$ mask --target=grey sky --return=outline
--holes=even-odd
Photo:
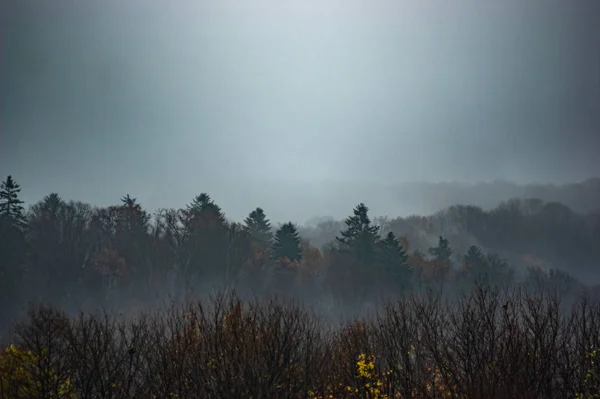
[[[54,190],[69,198],[105,205],[130,192],[150,208],[181,206],[199,193],[207,190],[231,217],[238,219],[259,204],[276,218],[306,218],[317,213],[333,214],[336,206],[345,215],[349,205],[374,193],[327,191],[330,182],[378,182],[385,185],[405,181],[476,180],[553,181],[581,180],[600,172],[600,13],[600,2],[594,0],[412,1],[373,0],[145,1],[13,1],[0,7],[0,101],[0,174],[12,174],[22,184],[24,197],[31,202]],[[389,213],[383,198],[374,213]],[[301,194],[292,187],[302,181]]]

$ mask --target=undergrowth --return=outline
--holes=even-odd
[[[387,305],[378,315],[341,326],[331,326],[297,303],[277,299],[243,302],[233,294],[218,295],[211,300],[172,306],[126,319],[102,314],[83,314],[71,319],[57,309],[44,305],[31,306],[28,321],[16,326],[13,344],[3,349],[0,355],[0,399],[43,398],[154,398],[158,399],[209,398],[361,398],[368,399],[420,398],[598,398],[600,390],[599,348],[600,307],[582,298],[565,313],[556,298],[513,293],[500,294],[481,287],[459,300],[447,302],[436,296],[411,296]]]

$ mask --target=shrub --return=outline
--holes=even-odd
[[[443,301],[439,295],[414,295],[386,305],[375,317],[336,327],[327,324],[297,303],[274,298],[243,302],[233,294],[218,295],[210,300],[171,306],[154,312],[124,319],[102,314],[88,314],[69,319],[62,312],[47,306],[31,307],[28,322],[17,326],[15,343],[0,352],[0,398],[161,398],[353,398],[370,399],[417,398],[596,398],[600,389],[600,365],[596,348],[600,348],[600,307],[583,298],[564,313],[557,298],[513,292],[504,294],[481,288],[455,301]]]

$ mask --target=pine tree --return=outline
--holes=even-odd
[[[389,263],[393,263],[399,265],[403,265],[407,264],[408,258],[406,252],[393,232],[389,232],[384,240],[382,240],[380,244],[381,250],[381,257],[384,262]]]
[[[354,215],[349,217],[345,220],[346,230],[340,232],[342,237],[336,237],[336,241],[340,250],[345,251],[350,251],[360,260],[368,261],[373,259],[376,252],[376,247],[380,239],[378,232],[380,227],[371,225],[371,221],[368,215],[368,208],[364,203],[360,203],[353,211]]]
[[[192,284],[192,280],[203,274],[223,277],[227,270],[227,264],[229,245],[229,225],[222,210],[211,198],[208,194],[202,193],[194,198],[191,204],[186,209],[181,211],[181,221],[183,225],[182,235],[183,234],[179,261],[182,265],[181,270],[186,279],[186,284]]]
[[[41,208],[52,215],[56,215],[59,211],[62,206],[64,206],[64,202],[60,196],[56,193],[47,194],[43,199],[41,203]]]
[[[384,240],[380,241],[380,246],[381,250],[380,255],[382,264],[384,268],[386,275],[394,281],[405,287],[408,285],[411,270],[408,264],[408,255],[393,232],[389,232]]]
[[[433,256],[436,261],[438,261],[449,264],[450,262],[450,258],[453,252],[449,245],[449,241],[441,236],[439,236],[438,245],[439,246],[435,247],[429,248],[429,254]]]
[[[202,193],[195,197],[191,204],[188,205],[186,212],[191,218],[196,219],[200,218],[205,222],[216,222],[222,225],[226,224],[225,216],[221,209],[211,198],[207,193]]]
[[[488,277],[487,269],[488,269],[484,253],[476,246],[472,244],[469,248],[466,255],[464,255],[464,263],[467,269],[470,276],[477,281],[487,284],[489,276]]]
[[[33,244],[38,245],[40,240],[50,241],[54,243],[59,242],[63,239],[64,234],[64,218],[66,205],[57,193],[52,193],[47,195],[39,202],[35,204],[30,208],[29,217],[29,237]]]
[[[132,197],[128,194],[121,198],[122,205],[119,208],[119,215],[120,221],[123,225],[122,228],[128,231],[135,231],[139,233],[146,233],[150,219],[150,217],[137,201],[137,199]]]
[[[246,229],[250,235],[251,239],[261,247],[268,247],[272,244],[273,235],[271,231],[271,225],[264,212],[260,207],[258,207],[250,213],[248,217],[244,219]]]
[[[143,270],[142,265],[150,263],[147,259],[148,247],[150,243],[149,226],[150,216],[135,199],[128,194],[121,198],[122,205],[114,208],[117,225],[115,239],[116,249],[127,261],[135,271],[139,271]]]
[[[287,258],[291,261],[300,261],[302,258],[302,251],[301,240],[296,226],[291,222],[289,222],[284,224],[276,231],[275,238],[272,249],[273,257],[276,259]]]
[[[19,199],[18,195],[21,190],[20,185],[15,182],[10,174],[5,181],[0,184],[0,218],[10,225],[23,231],[27,225],[27,221],[24,212],[23,201]]]
[[[19,198],[20,187],[9,175],[6,180],[0,184],[0,297],[0,308],[13,301],[16,293],[16,287],[22,275],[22,267],[26,258],[27,250],[27,246],[25,234],[25,229],[27,226],[27,221],[24,214],[23,202]],[[4,310],[0,309],[0,324],[4,323]]]

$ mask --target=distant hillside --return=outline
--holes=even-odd
[[[502,181],[475,184],[446,182],[442,183],[430,183],[422,182],[391,184],[363,181],[325,181],[303,182],[267,181],[261,182],[241,181],[231,185],[229,191],[222,191],[216,196],[234,219],[241,220],[247,212],[249,203],[264,208],[274,222],[283,222],[290,220],[311,224],[320,221],[319,217],[332,217],[337,220],[347,217],[347,212],[360,202],[367,204],[373,216],[404,217],[414,214],[429,215],[457,204],[475,205],[487,210],[495,208],[503,201],[513,198],[529,199],[536,198],[548,202],[558,202],[579,213],[588,213],[600,210],[600,178],[593,178],[582,182],[563,185],[541,184],[531,184],[523,185]],[[239,214],[234,214],[234,210],[238,210]]]
[[[580,213],[600,212],[600,178],[592,178],[581,182],[561,185],[547,184],[530,184],[524,185],[503,181],[497,181],[489,183],[466,184],[462,183],[424,183],[420,182],[401,184],[394,189],[395,196],[406,208],[414,209],[414,213],[425,214],[437,211],[456,204],[466,204],[479,206],[485,209],[490,209],[498,206],[500,202],[512,198],[533,198],[540,199],[546,202],[559,202]]]
[[[515,198],[503,202],[489,210],[484,210],[480,207],[468,205],[455,205],[426,216],[416,216],[389,218],[373,218],[374,222],[381,227],[381,235],[390,231],[407,238],[411,249],[426,253],[429,247],[435,246],[440,235],[450,240],[454,254],[453,261],[460,263],[469,246],[474,245],[497,254],[504,258],[519,271],[523,271],[525,267],[535,264],[550,269],[554,268],[564,270],[583,281],[600,283],[600,214],[579,213],[556,201],[544,201],[537,199],[524,199]],[[325,220],[315,226],[303,226],[300,230],[303,237],[309,240],[311,244],[320,247],[333,240],[345,226],[343,220]]]

